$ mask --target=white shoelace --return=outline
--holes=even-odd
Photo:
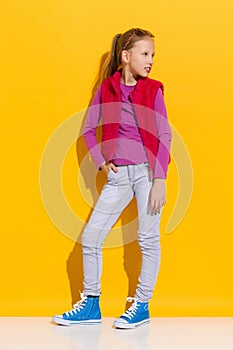
[[[69,311],[66,312],[66,314],[67,316],[76,314],[78,310],[79,311],[82,310],[85,305],[87,298],[88,297],[84,296],[84,293],[80,292],[81,301],[80,299],[78,302],[73,305],[73,309]]]
[[[124,316],[130,319],[132,319],[135,315],[137,311],[139,305],[138,304],[138,300],[136,298],[132,297],[128,297],[126,298],[127,302],[133,302],[133,303],[129,308],[122,316]]]

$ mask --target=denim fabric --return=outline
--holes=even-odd
[[[82,243],[84,270],[84,295],[100,295],[100,281],[102,270],[102,246],[107,235],[125,207],[127,206],[134,196],[136,196],[139,228],[138,229],[138,241],[142,254],[142,265],[135,296],[140,301],[145,302],[151,299],[158,273],[160,264],[160,231],[159,231],[162,208],[155,213],[151,213],[149,207],[149,193],[153,182],[149,179],[149,168],[147,163],[141,164],[119,166],[117,174],[111,169],[107,175],[107,182],[104,186],[89,221],[86,225],[83,234]]]

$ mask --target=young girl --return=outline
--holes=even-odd
[[[106,69],[104,79],[92,101],[84,128],[84,136],[86,143],[97,169],[104,171],[107,175],[107,182],[103,188],[89,221],[85,227],[82,239],[82,243],[84,270],[84,291],[81,295],[81,300],[74,305],[73,309],[62,314],[53,317],[54,322],[61,325],[84,324],[101,324],[101,314],[99,304],[101,270],[102,272],[102,248],[104,240],[123,210],[136,195],[138,216],[139,227],[138,232],[138,241],[142,254],[142,265],[135,296],[126,299],[132,304],[127,311],[114,321],[115,328],[132,328],[149,322],[149,317],[148,303],[152,296],[160,265],[160,234],[159,227],[162,208],[166,200],[165,183],[170,156],[171,131],[168,121],[163,96],[163,84],[159,81],[148,78],[153,64],[154,50],[154,35],[148,31],[136,27],[114,37],[109,64]],[[96,130],[100,121],[102,116],[102,135],[101,150],[99,149],[96,137]]]

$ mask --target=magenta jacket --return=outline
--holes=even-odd
[[[126,85],[120,81],[119,70],[117,74],[117,85],[115,88],[116,81],[111,79],[113,83],[109,84],[109,88],[107,89],[104,81],[96,93],[88,110],[87,117],[84,127],[84,138],[93,160],[98,169],[105,160],[112,160],[116,165],[137,164],[149,161],[150,156],[151,167],[155,158],[155,164],[153,169],[153,176],[157,178],[166,178],[167,167],[170,160],[170,145],[172,136],[170,127],[168,121],[163,95],[163,84],[148,78],[140,79],[134,87]],[[102,116],[102,124],[107,127],[107,135],[105,128],[102,140],[101,148],[99,148],[96,135],[96,131],[100,122]],[[146,89],[148,97],[146,103],[142,96],[145,92],[141,85],[146,81],[151,82],[150,91],[148,84]],[[106,114],[109,108],[111,113]],[[150,108],[143,106],[149,104]],[[135,101],[141,103],[136,105]],[[109,99],[113,101],[108,103]]]
[[[132,101],[139,130],[151,170],[153,170],[155,166],[155,161],[158,149],[159,140],[158,140],[156,124],[154,116],[154,100],[159,88],[164,91],[163,83],[149,78],[139,78],[135,88],[129,95],[130,100]],[[120,87],[121,70],[117,70],[114,74],[103,81],[101,98],[102,108],[102,153],[106,161],[113,161],[113,157],[115,152],[118,139],[118,134],[120,123],[121,103],[122,99]]]

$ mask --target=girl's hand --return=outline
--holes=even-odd
[[[150,192],[150,210],[153,211],[158,211],[166,202],[166,194],[165,179],[161,179],[157,178],[158,179],[154,179],[154,182]]]
[[[110,170],[111,169],[116,173],[118,172],[118,168],[112,163],[110,162],[106,162],[101,165],[101,169],[107,174]]]

